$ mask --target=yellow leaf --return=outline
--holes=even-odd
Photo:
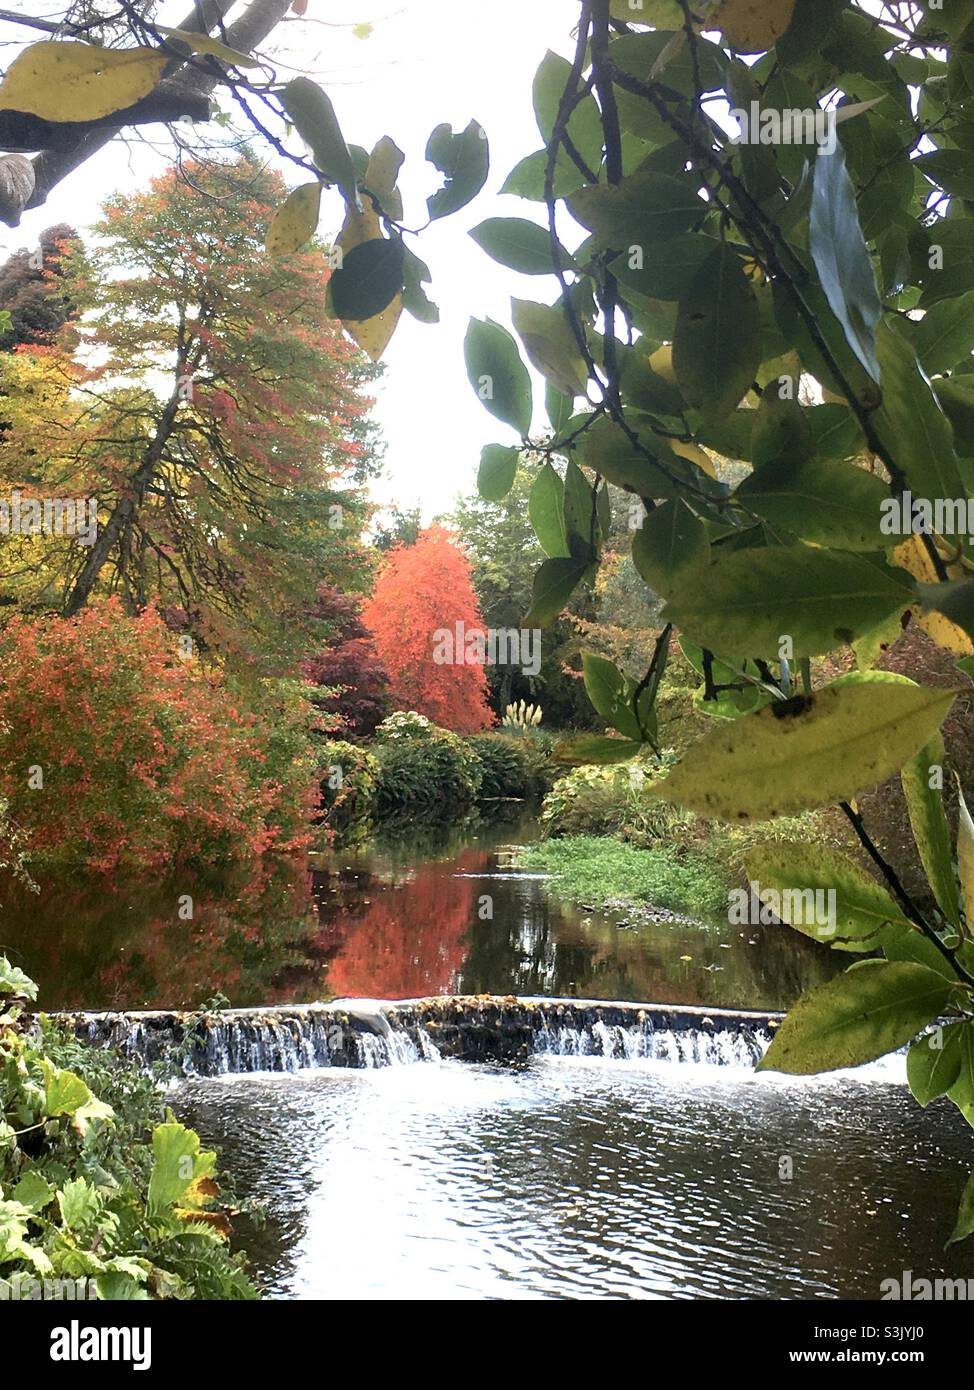
[[[260,66],[259,60],[252,56],[238,51],[209,36],[177,28],[155,25],[158,32],[169,38],[178,40],[195,52],[216,57],[227,63],[240,68]]]
[[[832,685],[785,702],[778,702],[717,729],[694,742],[665,780],[654,787],[653,794],[710,817],[733,821],[770,819],[842,800],[881,783],[899,769],[936,733],[957,693],[955,689],[930,689],[905,680],[845,676]]]
[[[654,372],[666,381],[672,384],[676,384],[676,378],[672,363],[672,344],[664,344],[653,352],[648,359],[649,365]]]
[[[669,441],[673,452],[693,463],[712,478],[716,479],[716,472],[714,463],[709,454],[700,446],[693,442],[686,442],[673,439]]]
[[[342,229],[337,240],[337,245],[344,254],[362,243],[381,237],[382,233],[379,217],[370,205],[363,204],[362,211],[348,210]]]
[[[321,192],[321,185],[318,181],[300,186],[292,192],[274,215],[267,234],[266,245],[268,253],[275,257],[288,255],[300,249],[314,234],[318,221]]]
[[[403,306],[401,294],[397,294],[387,307],[379,314],[365,321],[343,321],[343,327],[374,362],[379,360],[392,337],[402,313]]]
[[[731,45],[739,51],[749,53],[762,52],[772,47],[784,33],[790,24],[796,0],[724,0],[709,22],[722,31]]]
[[[377,143],[371,153],[363,184],[379,201],[384,212],[394,219],[401,219],[403,212],[402,199],[396,186],[398,175],[404,159],[403,153],[389,136],[384,136]]]
[[[108,49],[75,41],[40,41],[26,49],[10,65],[0,86],[0,109],[22,111],[46,120],[58,122],[95,120],[130,106],[149,93],[161,77],[167,58],[154,48]]]

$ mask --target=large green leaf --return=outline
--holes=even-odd
[[[366,321],[381,313],[392,301],[403,286],[404,252],[402,242],[397,238],[373,238],[356,245],[344,254],[341,268],[334,272],[329,282],[330,302],[336,316],[344,321]]]
[[[789,1012],[757,1069],[804,1075],[860,1065],[900,1048],[943,1011],[952,992],[948,981],[922,966],[908,963],[866,962],[804,995]]]
[[[491,444],[482,448],[477,480],[478,491],[483,499],[490,501],[500,501],[508,494],[515,480],[519,451],[515,446],[506,446]]]
[[[698,408],[706,421],[717,420],[733,411],[751,386],[762,358],[761,315],[753,286],[744,273],[739,256],[721,242],[696,272],[679,304],[673,347],[673,368],[687,401]]]
[[[630,702],[632,683],[612,662],[591,653],[582,653],[583,677],[586,691],[593,706],[609,725],[625,736],[638,742],[642,742],[642,730]]]
[[[589,562],[568,558],[553,558],[545,560],[534,576],[531,607],[521,622],[525,628],[546,626],[562,611],[589,567]]]
[[[568,200],[572,215],[605,245],[627,252],[630,247],[641,246],[645,260],[652,257],[657,243],[687,231],[704,215],[705,207],[697,195],[694,185],[685,179],[649,171],[635,174],[615,184],[590,185],[573,194]]]
[[[965,496],[957,463],[951,426],[918,361],[911,345],[888,325],[882,323],[875,342],[882,374],[882,404],[873,416],[874,427],[894,460],[905,476],[914,496],[927,499],[953,499]]]
[[[936,1030],[917,1040],[910,1049],[907,1059],[907,1076],[911,1091],[920,1105],[925,1107],[938,1097],[947,1093],[957,1081],[962,1063],[962,1035],[968,1025],[958,1022]]]
[[[557,743],[553,751],[553,759],[559,763],[609,765],[630,760],[641,751],[642,744],[634,740],[603,735],[587,734]]]
[[[562,98],[570,84],[572,64],[565,58],[549,49],[537,70],[533,83],[533,102],[539,130],[545,143],[550,142]],[[590,94],[583,97],[574,108],[568,122],[567,133],[578,153],[590,169],[597,173],[601,162],[603,139],[601,115],[595,99]]]
[[[959,922],[959,899],[957,883],[953,869],[951,836],[940,789],[930,785],[930,773],[933,766],[944,768],[945,750],[942,736],[938,732],[924,748],[904,765],[900,775],[913,833],[928,882],[940,907],[948,921],[956,926]]]
[[[712,480],[697,466],[673,453],[665,440],[637,418],[629,418],[630,427],[637,425],[638,448],[614,421],[603,417],[582,436],[581,451],[585,464],[609,482],[643,496],[655,498],[675,497],[685,490],[692,494],[705,493],[717,499],[726,493],[726,486]]]
[[[887,892],[845,855],[821,845],[810,845],[788,842],[761,846],[747,854],[745,866],[749,880],[759,885],[758,892],[763,899],[768,888],[778,894],[782,920],[812,938],[843,949],[862,951],[875,950],[875,934],[892,925],[911,930],[910,925]],[[801,895],[809,890],[814,893],[834,891],[835,925],[813,920]]]
[[[441,124],[431,133],[426,147],[425,156],[445,177],[445,186],[426,199],[430,219],[437,219],[455,212],[471,201],[481,189],[486,181],[489,167],[489,151],[485,132],[476,120],[472,120],[460,134],[454,135],[450,124]]]
[[[837,143],[831,152],[819,149],[814,165],[812,198],[809,222],[809,247],[831,309],[841,323],[849,346],[875,381],[880,381],[881,369],[876,350],[876,329],[883,311],[869,254],[858,220],[855,190],[846,169],[842,145]]]
[[[910,576],[852,553],[796,545],[718,552],[708,565],[694,573],[693,583],[672,594],[663,615],[700,644],[723,655],[737,657],[777,654],[781,637],[789,636],[796,655],[814,656],[855,640],[899,609],[905,609],[915,598]]]
[[[655,794],[708,816],[735,822],[767,819],[850,798],[888,779],[936,733],[956,694],[954,690],[931,689],[904,682],[846,681],[789,700],[774,703],[731,724],[723,725],[694,742],[665,780],[656,786]]]
[[[485,320],[470,319],[464,342],[464,355],[468,379],[489,412],[514,428],[523,438],[531,431],[532,397],[530,376],[519,354],[516,342],[510,332],[489,318]]]
[[[289,81],[280,93],[280,99],[295,128],[311,149],[314,162],[326,182],[337,183],[349,205],[358,206],[356,171],[352,157],[340,128],[331,100],[319,86],[308,78],[301,76]]]
[[[961,1195],[955,1226],[947,1242],[948,1246],[954,1243],[965,1239],[974,1233],[974,1172],[972,1172]]]
[[[974,339],[972,324],[974,320],[974,289],[957,297],[940,301],[929,308],[920,320],[904,320],[901,326],[908,336],[925,372],[931,375],[951,370],[959,363],[970,357]]]
[[[757,470],[738,487],[735,496],[748,509],[773,525],[815,544],[843,549],[876,551],[885,543],[880,530],[881,505],[889,496],[887,485],[878,477],[846,461],[818,459],[796,465],[786,458]]]
[[[549,231],[536,223],[519,218],[496,217],[485,220],[468,233],[493,260],[518,272],[531,275],[545,275],[553,273],[555,266]],[[558,258],[562,269],[571,264],[571,257],[562,252]]]
[[[160,1215],[176,1204],[186,1201],[194,1184],[201,1179],[211,1177],[216,1167],[216,1152],[201,1150],[199,1137],[194,1131],[176,1122],[167,1122],[156,1126],[152,1134],[153,1166],[148,1187],[148,1202],[150,1213]]]
[[[529,518],[545,554],[551,558],[564,558],[570,556],[565,517],[565,494],[564,483],[550,462],[546,462],[538,472],[529,495]]]
[[[557,305],[553,306],[512,298],[511,303],[513,323],[531,363],[555,389],[571,397],[585,393],[587,370],[572,328],[563,309]]]
[[[632,558],[637,571],[655,593],[668,597],[677,585],[685,580],[687,572],[705,564],[710,554],[706,528],[680,498],[664,502],[645,516],[633,539]]]

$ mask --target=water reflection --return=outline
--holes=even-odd
[[[230,879],[178,878],[156,881],[49,876],[36,897],[11,884],[0,885],[0,944],[40,985],[44,1007],[195,1007],[219,991],[237,1006],[305,1001],[329,996],[366,995],[393,999],[452,992],[568,995],[761,1008],[785,1008],[805,988],[826,978],[843,962],[785,928],[701,925],[669,920],[631,927],[621,917],[578,911],[550,896],[542,878],[513,871],[511,845],[530,839],[537,829],[531,820],[518,826],[468,827],[442,835],[390,840],[335,857],[309,872],[305,864],[278,860]]]

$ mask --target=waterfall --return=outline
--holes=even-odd
[[[325,1004],[198,1012],[153,1011],[55,1014],[91,1046],[111,1046],[125,1056],[147,1065],[163,1059],[187,1076],[257,1072],[287,1072],[334,1067],[371,1068],[448,1059],[498,1063],[524,1063],[534,1056],[578,1056],[752,1067],[767,1048],[779,1017],[773,1014],[619,1002],[483,996],[450,996],[406,1001],[340,1000]]]

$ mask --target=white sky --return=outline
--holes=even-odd
[[[449,509],[457,493],[472,491],[481,447],[487,442],[514,442],[514,433],[484,410],[466,379],[461,347],[469,316],[489,316],[509,325],[509,296],[551,300],[555,281],[542,277],[525,277],[495,265],[465,233],[491,215],[541,217],[540,206],[497,192],[516,160],[541,146],[531,103],[532,77],[548,46],[571,55],[571,29],[577,15],[575,0],[494,0],[478,6],[451,0],[309,0],[308,19],[327,18],[327,24],[287,22],[273,48],[323,85],[330,94],[348,141],[369,147],[389,133],[407,156],[400,180],[405,202],[405,225],[419,227],[426,220],[425,198],[441,184],[441,175],[422,158],[428,135],[437,124],[448,121],[457,132],[474,117],[486,128],[492,164],[487,186],[472,204],[409,241],[430,267],[434,285],[425,287],[442,311],[439,325],[423,325],[405,313],[385,357],[385,380],[378,385],[376,415],[387,445],[386,472],[374,491],[380,504],[420,505],[426,518]],[[0,255],[31,243],[45,227],[64,220],[83,230],[96,217],[99,201],[115,189],[142,186],[165,162],[144,146],[114,143],[61,183],[43,207],[26,214],[19,229],[0,228]],[[321,235],[337,232],[341,222],[340,196],[333,192],[323,200]],[[159,11],[159,23],[177,23],[187,8],[186,0],[168,0]],[[372,21],[372,35],[363,41],[341,26]],[[45,8],[23,0],[6,0],[5,8],[36,14]],[[31,31],[0,23],[3,39],[30,39]],[[536,377],[536,422],[542,420],[543,392]],[[288,181],[301,182],[300,170],[285,165]],[[281,62],[277,68],[282,79],[294,75]],[[15,50],[0,50],[4,66]]]

